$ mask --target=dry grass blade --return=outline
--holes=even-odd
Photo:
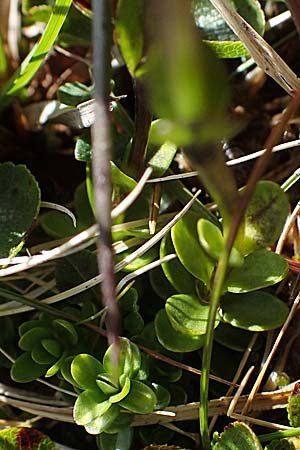
[[[134,417],[133,426],[139,426],[169,423],[183,421],[197,420],[198,416],[199,402],[192,403],[169,407],[165,410],[145,415],[137,415]],[[0,396],[0,402],[10,405],[22,410],[30,412],[31,414],[65,422],[73,423],[72,411],[72,407],[61,407],[42,404],[37,402],[35,403],[29,400],[35,394],[28,392],[28,400],[18,400],[15,398],[3,395]],[[285,408],[287,404],[288,398],[294,388],[295,382],[282,389],[270,392],[264,392],[256,395],[252,405],[252,411],[257,412]],[[233,398],[232,396],[229,397],[223,397],[209,401],[208,409],[209,417],[216,415],[226,415]],[[235,406],[235,411],[237,414],[241,412],[247,400],[248,395],[240,396]]]

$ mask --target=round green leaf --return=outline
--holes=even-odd
[[[175,352],[190,352],[198,349],[202,347],[204,343],[204,335],[193,335],[185,334],[173,328],[168,318],[166,311],[162,308],[157,314],[155,318],[155,329],[157,337],[161,345],[170,351]]]
[[[25,350],[30,351],[35,345],[39,341],[44,338],[50,338],[51,336],[51,331],[49,328],[39,327],[35,327],[28,330],[28,331],[23,334],[19,341],[19,347],[23,350]]]
[[[246,48],[227,24],[219,13],[214,7],[209,0],[193,0],[193,11],[196,24],[200,29],[205,42],[209,44],[216,52],[218,57],[227,58],[232,58],[244,56],[248,54],[248,50]],[[259,34],[263,34],[265,26],[265,19],[263,11],[258,0],[229,0],[238,12]]]
[[[0,164],[0,257],[7,257],[16,253],[16,248],[24,238],[26,233],[30,228],[39,211],[40,203],[40,191],[37,183],[34,177],[24,165],[18,165],[16,166],[11,163]]]
[[[99,441],[101,450],[110,450],[114,449],[123,450],[129,450],[132,444],[133,436],[133,427],[123,426],[117,433],[111,434],[103,433],[98,437]]]
[[[57,319],[53,321],[53,328],[54,326],[56,336],[66,345],[64,346],[73,346],[77,344],[78,340],[78,336],[76,331],[73,325],[69,322],[65,320],[61,319]]]
[[[175,288],[177,292],[182,293],[190,294],[194,295],[196,293],[195,288],[195,284],[196,280],[184,267],[181,263],[179,259],[175,259],[162,264],[161,266],[166,277],[170,284]],[[171,239],[171,235],[169,233],[165,235],[161,242],[160,249],[160,257],[162,258],[167,255],[175,252],[175,250]]]
[[[25,333],[31,329],[38,327],[47,328],[51,329],[51,325],[50,325],[49,321],[43,320],[31,320],[24,322],[19,326],[18,331],[21,338]]]
[[[92,356],[88,354],[79,354],[73,359],[71,366],[71,374],[77,384],[83,389],[97,388],[96,381],[97,376],[103,372],[103,366],[97,359]]]
[[[154,291],[161,299],[165,299],[173,294],[177,293],[176,292],[172,285],[170,284],[165,275],[161,267],[160,266],[150,271],[149,277],[151,285]]]
[[[239,329],[228,324],[221,322],[215,331],[214,336],[214,340],[220,344],[232,350],[244,352],[248,348],[250,340],[253,335],[253,333],[249,331],[245,330]]]
[[[47,371],[48,365],[39,364],[33,361],[29,352],[26,352],[19,356],[16,360],[12,366],[11,371],[11,378],[15,381],[20,383],[24,383],[33,381],[41,376]]]
[[[38,342],[34,347],[31,352],[31,356],[33,360],[34,361],[39,364],[43,364],[52,365],[56,361],[56,357],[48,353],[41,344],[41,343]]]
[[[262,450],[262,447],[257,437],[250,427],[244,423],[240,422],[236,422],[229,425],[225,430],[220,436],[218,442],[213,446],[213,450],[229,450],[227,449],[236,450]]]
[[[218,261],[225,249],[225,241],[221,231],[215,224],[206,219],[200,219],[197,224],[197,228],[199,240],[201,245],[206,252],[210,256],[214,259]],[[228,265],[234,267],[239,267],[243,265],[244,260],[236,248],[232,248],[229,259]]]
[[[115,394],[119,392],[119,386],[113,381],[113,377],[105,373],[102,374],[97,377],[96,382],[97,385],[103,393],[107,395],[111,395]]]
[[[289,211],[289,204],[287,196],[278,184],[264,180],[257,183],[254,193],[248,206],[236,240],[235,245],[242,254],[248,254],[258,248],[270,246],[279,238],[287,216]]]
[[[264,250],[258,250],[251,253],[245,257],[243,266],[238,268],[233,268],[229,273],[225,280],[224,285],[229,292],[238,293],[248,292],[263,288],[277,283],[286,277],[289,269],[287,261],[281,256],[270,251],[262,249]]]
[[[168,298],[165,307],[165,309],[171,324],[175,330],[177,330],[184,334],[193,335],[202,335],[206,333],[207,320],[210,308],[208,304],[205,305],[201,303],[197,297],[183,294],[178,294]],[[216,327],[220,321],[217,317],[215,324]]]
[[[151,413],[154,409],[156,404],[156,396],[152,389],[142,382],[135,380],[131,380],[131,386],[129,394],[121,401],[119,403],[120,406],[134,413],[141,414],[147,414]]]
[[[155,407],[156,410],[160,410],[165,408],[169,405],[171,398],[171,396],[168,390],[163,386],[156,383],[151,383],[152,389],[154,390],[157,400]]]
[[[210,283],[211,276],[214,268],[214,264],[200,245],[197,233],[197,224],[198,216],[189,211],[172,229],[171,233],[173,244],[175,248],[177,256],[185,268],[194,276],[202,281],[207,285]]]
[[[57,340],[53,339],[46,339],[48,338],[41,340],[41,343],[45,350],[52,355],[58,358],[61,355],[62,349],[61,345]]]
[[[123,373],[130,377],[134,377],[137,373],[141,365],[141,357],[140,352],[137,346],[126,338],[119,338],[119,348],[117,374],[119,378]],[[113,356],[115,349],[113,343],[107,350],[103,358],[103,363],[104,371],[112,376],[116,376],[116,369]]]
[[[79,395],[76,401],[74,406],[74,410],[73,414],[75,422],[79,425],[86,425],[93,420],[98,417],[100,417],[108,411],[112,404],[106,399],[109,398],[99,390],[86,390]]]
[[[233,326],[247,330],[254,331],[262,331],[271,330],[280,327],[284,322],[288,314],[288,306],[276,297],[268,293],[261,291],[256,291],[244,294],[227,294],[221,298],[221,309],[220,313],[223,320]]]
[[[118,405],[111,405],[111,406],[108,411],[107,411],[103,414],[102,415],[97,417],[93,420],[87,424],[85,426],[86,431],[90,434],[97,435],[104,432],[111,427],[111,426],[117,419],[120,413],[120,409]]]

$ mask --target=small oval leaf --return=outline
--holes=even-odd
[[[276,284],[285,278],[288,272],[289,268],[287,261],[281,256],[265,249],[254,251],[244,258],[244,264],[240,267],[233,268],[225,279],[224,286],[229,292],[236,293],[243,293],[252,291]]]
[[[173,328],[164,309],[161,309],[157,314],[155,318],[155,329],[157,337],[161,345],[170,351],[179,353],[184,352],[190,352],[199,349],[203,346],[204,342],[204,335],[192,335],[184,334],[177,330]]]
[[[74,410],[73,414],[75,422],[79,425],[86,425],[94,419],[103,415],[108,411],[112,404],[107,400],[107,396],[106,396],[99,390],[86,390],[79,395],[76,401],[74,406]]]
[[[221,231],[218,227],[211,222],[206,219],[200,219],[197,224],[197,228],[199,240],[201,245],[206,252],[210,256],[217,261],[219,260],[221,256],[225,249],[225,241]],[[236,248],[232,248],[229,259],[228,265],[234,267],[239,267],[243,265],[244,260]]]
[[[256,291],[244,294],[227,294],[222,297],[221,302],[221,308],[220,315],[224,321],[236,327],[251,331],[262,331],[271,330],[280,327],[284,322],[288,314],[288,306],[276,297],[268,293],[261,291]]]
[[[235,245],[243,255],[248,254],[258,248],[266,247],[271,245],[279,238],[287,216],[289,211],[289,204],[288,197],[279,185],[271,181],[263,180],[257,183],[255,190],[248,206],[236,240]]]
[[[40,190],[34,177],[24,165],[18,165],[16,166],[11,163],[4,163],[0,165],[0,257],[6,257],[14,255],[21,247],[16,249],[24,238],[26,233],[30,228],[39,211],[40,203]]]
[[[131,380],[131,386],[129,394],[119,403],[119,405],[130,411],[134,413],[141,414],[147,414],[151,413],[154,409],[156,404],[156,396],[152,389],[145,384],[139,381],[135,380]]]
[[[179,221],[176,224],[171,231],[172,241],[179,259],[185,268],[195,277],[199,279],[208,285],[214,268],[214,264],[200,245],[197,233],[197,224],[198,216],[190,212],[189,212]]]
[[[183,294],[177,294],[168,298],[165,307],[165,309],[171,324],[175,330],[177,330],[184,334],[193,335],[203,335],[206,331],[207,321],[210,308],[208,304],[205,305],[201,303],[197,297]],[[216,327],[219,322],[218,317],[215,322]]]
[[[196,293],[195,286],[196,278],[193,277],[190,272],[187,271],[181,263],[179,259],[175,259],[162,264],[161,266],[166,277],[170,284],[175,288],[178,293],[182,293],[195,295]],[[173,246],[170,234],[165,235],[161,242],[160,249],[160,257],[162,258],[167,255],[175,252],[174,246]]]
[[[11,370],[11,378],[15,381],[21,383],[25,383],[33,381],[37,378],[41,376],[47,371],[48,365],[42,365],[37,363],[33,361],[29,352],[26,352],[19,356],[13,364]]]
[[[71,372],[72,376],[77,384],[83,389],[97,388],[96,381],[97,376],[104,371],[103,366],[97,359],[92,356],[88,354],[81,354],[76,356],[72,362],[71,367]]]

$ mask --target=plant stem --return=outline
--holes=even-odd
[[[110,23],[111,19],[110,4],[109,0],[93,1],[93,41],[94,63],[95,98],[95,123],[92,134],[93,140],[93,167],[94,201],[97,221],[99,225],[100,236],[98,242],[98,249],[97,256],[100,273],[104,274],[101,286],[102,298],[102,303],[107,309],[107,318],[106,323],[108,340],[109,344],[116,343],[118,339],[119,331],[119,315],[115,292],[114,261],[112,247],[111,222],[112,194],[110,164],[111,142],[109,116],[109,80],[111,33],[111,28]]]
[[[206,332],[205,345],[204,343],[202,362],[202,375],[200,381],[200,397],[199,412],[200,432],[203,449],[208,450],[211,448],[208,424],[208,396],[209,380],[214,332],[214,327],[217,311],[227,268],[230,251],[230,249],[226,248],[223,253],[220,259],[215,273],[214,282],[210,304],[210,307]]]
[[[290,437],[299,436],[300,434],[300,427],[297,427],[290,430],[283,430],[271,433],[269,433],[258,436],[259,439],[262,443],[274,440],[276,439],[280,439]]]

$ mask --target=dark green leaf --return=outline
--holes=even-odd
[[[188,213],[172,228],[171,233],[173,244],[175,248],[177,256],[185,268],[195,277],[201,280],[207,285],[209,285],[212,273],[214,268],[214,264],[200,245],[197,233],[197,222],[198,218],[194,213]]]
[[[220,344],[226,347],[235,351],[239,351],[244,352],[248,348],[251,338],[254,335],[250,331],[239,329],[228,324],[221,322],[215,331],[214,336],[214,340]]]
[[[58,88],[58,99],[61,103],[72,106],[76,106],[80,103],[85,101],[91,98],[92,92],[92,88],[85,85],[77,81],[75,82],[68,82]]]
[[[99,441],[101,450],[129,450],[131,446],[133,438],[133,428],[127,426],[120,429],[117,433],[113,434],[102,433],[99,437]]]
[[[204,335],[195,335],[185,334],[181,332],[174,329],[171,324],[168,318],[166,311],[163,309],[156,314],[155,321],[155,329],[157,337],[161,345],[170,351],[179,353],[186,352],[190,352],[198,349],[202,347],[204,343]]]
[[[33,348],[31,352],[31,357],[33,361],[39,364],[51,365],[54,364],[57,358],[45,350],[41,343],[37,342]]]
[[[234,268],[230,271],[224,282],[224,286],[229,292],[238,293],[248,292],[263,288],[277,283],[286,277],[289,269],[287,261],[281,256],[265,249],[255,251],[246,256],[242,267]]]
[[[218,261],[225,249],[225,240],[220,229],[215,225],[211,222],[205,219],[200,219],[197,224],[197,229],[200,243],[203,248],[209,256]],[[230,266],[235,267],[235,266],[239,267],[243,265],[244,259],[236,249],[232,248],[229,259],[228,264]]]
[[[213,446],[213,450],[262,450],[261,445],[257,437],[254,433],[249,426],[244,423],[240,422],[236,422],[229,425],[221,435],[217,443]]]
[[[17,253],[16,248],[25,237],[26,233],[30,228],[39,211],[40,203],[40,191],[36,180],[25,166],[21,165],[16,166],[11,163],[4,163],[0,165],[0,257],[5,257]]]
[[[270,246],[277,240],[280,235],[286,219],[289,209],[289,204],[287,196],[278,184],[270,181],[263,180],[258,182],[250,202],[247,208],[246,213],[236,240],[235,245],[242,254],[247,254],[258,248]]]
[[[274,329],[280,327],[284,322],[288,314],[288,306],[276,297],[268,293],[261,291],[256,291],[244,294],[227,294],[221,298],[221,311],[220,313],[224,321],[229,323],[233,326],[247,330],[254,331],[264,331]]]
[[[23,334],[19,341],[19,347],[23,350],[31,351],[34,346],[34,345],[42,339],[52,337],[51,329],[50,328],[42,327],[35,327],[28,330],[28,331]]]
[[[15,381],[21,383],[25,383],[30,382],[35,380],[44,374],[49,366],[50,365],[42,365],[35,362],[32,359],[29,352],[26,352],[19,356],[13,364],[11,370],[11,378]]]
[[[73,325],[69,322],[63,319],[57,319],[53,321],[53,326],[55,333],[55,334],[59,339],[66,347],[70,346],[74,346],[77,344],[78,340],[78,335]]]
[[[165,309],[171,324],[175,330],[177,330],[184,334],[193,335],[203,335],[206,331],[207,321],[210,308],[208,304],[201,304],[198,297],[182,294],[174,295],[167,299]],[[216,318],[215,327],[218,325],[220,319]]]
[[[84,130],[82,134],[77,138],[74,152],[76,160],[81,161],[91,161],[92,157],[92,151],[91,142],[90,131],[88,130]]]
[[[179,259],[175,259],[162,264],[161,266],[166,277],[169,282],[176,290],[179,293],[192,294],[193,296],[196,292],[195,288],[196,280],[184,267],[181,263]],[[162,258],[167,255],[175,252],[170,233],[166,234],[161,242],[160,249],[160,257]]]
[[[227,24],[219,13],[214,7],[209,0],[193,0],[193,11],[196,23],[200,29],[203,37],[208,44],[217,52],[217,56],[227,58],[239,57],[247,55],[248,51],[242,43]],[[258,0],[231,0],[230,3],[236,8],[239,13],[259,34],[263,34],[265,25],[264,13]]]
[[[134,413],[141,414],[149,414],[154,410],[156,402],[156,396],[152,389],[145,384],[139,381],[135,380],[131,380],[131,388],[129,393],[120,403],[119,401],[119,405],[128,410]]]

